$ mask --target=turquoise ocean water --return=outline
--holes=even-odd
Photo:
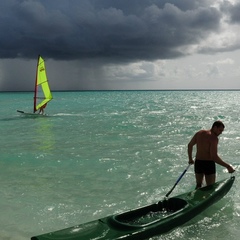
[[[0,227],[0,240],[26,240],[33,236],[61,229],[148,204],[163,199],[188,164],[186,147],[189,140],[196,131],[203,128],[210,128],[214,121],[220,119],[225,123],[226,129],[220,137],[219,146],[219,155],[225,160],[238,168],[240,161],[239,109],[240,91],[105,91],[95,92],[53,92],[54,99],[45,110],[49,117],[32,118],[20,116],[15,110],[32,111],[33,93],[0,93],[1,150],[0,155]],[[237,170],[235,184],[228,194],[220,201],[184,225],[167,234],[152,239],[195,239],[200,240],[225,239],[238,240],[240,233],[240,205],[239,174]],[[171,196],[191,190],[196,186],[192,166],[174,190]],[[222,179],[231,176],[219,165],[217,178]]]

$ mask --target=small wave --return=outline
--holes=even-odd
[[[83,116],[79,113],[77,114],[65,113],[59,113],[51,115],[52,116]]]

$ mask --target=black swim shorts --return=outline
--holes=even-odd
[[[195,173],[199,174],[203,174],[207,175],[216,174],[216,166],[214,161],[210,160],[200,160],[196,159],[195,161],[194,168]]]

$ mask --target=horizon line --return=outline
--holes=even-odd
[[[51,92],[90,92],[99,91],[97,92],[104,91],[240,91],[240,89],[117,89],[107,90],[101,89],[103,90],[51,90]],[[31,90],[9,90],[1,91],[0,89],[0,93],[9,92],[34,92]]]

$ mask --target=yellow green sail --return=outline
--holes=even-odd
[[[38,111],[41,107],[46,106],[47,103],[52,100],[52,96],[49,85],[46,73],[45,63],[43,58],[39,55],[38,60],[36,75],[35,89],[34,100],[34,112]]]

